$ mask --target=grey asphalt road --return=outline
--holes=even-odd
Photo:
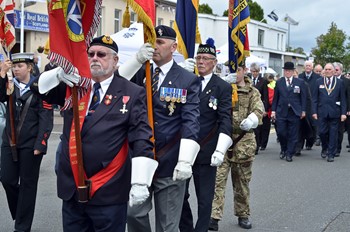
[[[253,176],[251,184],[251,220],[253,224],[252,232],[350,232],[350,154],[345,147],[348,135],[344,135],[343,149],[340,157],[336,158],[334,163],[329,163],[320,157],[320,147],[314,147],[309,151],[302,151],[301,157],[295,157],[292,163],[279,159],[279,145],[276,141],[276,134],[272,132],[267,149],[257,156],[253,166]],[[57,232],[62,231],[61,210],[61,200],[56,197],[56,182],[54,170],[55,152],[58,142],[63,120],[56,115],[54,131],[50,138],[49,151],[42,163],[35,215],[32,230],[34,232]],[[237,219],[233,213],[233,191],[229,181],[226,195],[224,216],[219,225],[219,231],[225,232],[234,231],[247,231],[237,226]],[[0,232],[13,231],[13,223],[8,209],[4,190],[0,186]],[[195,193],[191,186],[191,201],[193,210],[196,215]],[[152,221],[155,216],[151,213]]]

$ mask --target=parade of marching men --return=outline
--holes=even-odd
[[[217,2],[204,0],[0,0],[0,130],[1,134],[0,165],[0,231],[130,232],[284,231],[345,232],[350,230],[349,178],[350,154],[350,47],[346,21],[340,12],[332,18],[324,17],[334,8],[313,0],[303,6],[272,0],[229,0]],[[313,15],[311,8],[319,10],[318,15]]]

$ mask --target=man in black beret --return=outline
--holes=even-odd
[[[91,83],[84,83],[79,79],[70,78],[60,67],[43,73],[39,79],[39,91],[46,94],[41,96],[51,103],[63,105],[65,101],[67,87],[65,83],[70,85],[79,84],[80,89],[88,88],[88,92],[79,100],[79,110],[87,112],[81,130],[82,151],[86,180],[89,184],[90,190],[87,203],[78,202],[77,176],[74,170],[72,158],[74,152],[71,144],[73,112],[71,108],[64,111],[64,124],[62,140],[62,149],[58,157],[57,182],[58,195],[63,201],[62,214],[64,231],[109,231],[124,232],[126,227],[127,201],[131,205],[136,205],[141,203],[149,197],[149,188],[158,163],[153,157],[153,144],[150,140],[152,133],[148,123],[145,99],[146,95],[145,89],[130,82],[120,76],[117,70],[118,56],[118,45],[108,36],[104,35],[93,39],[87,51],[88,59],[92,76]],[[146,58],[138,52],[136,55],[137,59]],[[55,87],[51,82],[58,82]],[[143,55],[148,53],[144,50]]]
[[[286,158],[286,162],[292,162],[292,156],[295,154],[300,125],[300,119],[305,117],[307,98],[307,89],[303,80],[293,77],[294,67],[294,63],[290,62],[285,62],[283,69],[284,69],[284,77],[281,77],[276,83],[275,91],[272,106],[271,118],[276,121],[277,133],[280,143],[281,148],[280,157],[282,159]]]
[[[155,50],[152,59],[154,63],[151,71],[152,75],[154,129],[156,158],[159,162],[159,166],[157,170],[150,189],[150,194],[154,196],[156,220],[156,231],[178,231],[179,224],[186,185],[186,180],[190,178],[192,174],[192,166],[200,148],[197,142],[199,130],[199,103],[200,79],[193,74],[180,67],[173,59],[173,55],[177,47],[175,30],[167,26],[162,25],[155,27],[156,37]],[[149,220],[149,212],[152,207],[152,198],[148,198],[143,204],[137,206],[129,207],[128,212],[128,232],[151,231]],[[145,70],[141,69],[132,80],[138,84],[144,86]]]

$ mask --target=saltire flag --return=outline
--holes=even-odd
[[[146,34],[147,38],[147,42],[154,44],[156,39],[156,34],[154,29],[155,21],[155,1],[153,0],[127,0],[127,2],[138,16],[138,20],[144,24],[144,33]]]
[[[14,18],[14,7],[15,5],[14,0],[0,0],[0,38],[2,46],[4,47],[6,52],[10,52],[13,46],[15,45],[16,41],[15,37]]]
[[[245,58],[249,56],[250,52],[249,51],[249,46],[247,25],[250,20],[250,15],[249,8],[248,4],[246,0],[229,0],[228,18],[229,28],[228,26],[229,44],[229,67],[231,73],[236,73],[238,65],[241,65]]]
[[[48,2],[49,28],[50,52],[48,56],[49,60],[61,67],[68,74],[79,74],[82,78],[83,81],[82,86],[86,86],[85,91],[79,91],[79,99],[86,93],[88,88],[90,85],[91,73],[89,67],[87,52],[88,47],[93,38],[93,36],[96,32],[100,21],[100,12],[102,0],[52,0]],[[70,108],[71,104],[70,88],[67,87],[67,98],[63,109]],[[81,90],[85,88],[80,88]]]
[[[277,22],[279,18],[277,14],[273,11],[271,11],[271,12],[268,16],[268,17]]]
[[[198,12],[199,0],[177,0],[175,20],[174,27],[175,32],[176,30],[178,44],[177,51],[183,55],[185,59],[194,57],[195,47],[195,43],[201,43],[200,33],[198,27]]]

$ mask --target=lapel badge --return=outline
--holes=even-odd
[[[105,105],[107,105],[111,104],[111,101],[113,97],[112,95],[106,95],[104,101]]]
[[[123,107],[124,108],[120,109],[120,113],[121,111],[123,115],[124,114],[129,111],[126,109],[126,105],[130,99],[130,96],[123,96],[122,100],[123,104]]]

